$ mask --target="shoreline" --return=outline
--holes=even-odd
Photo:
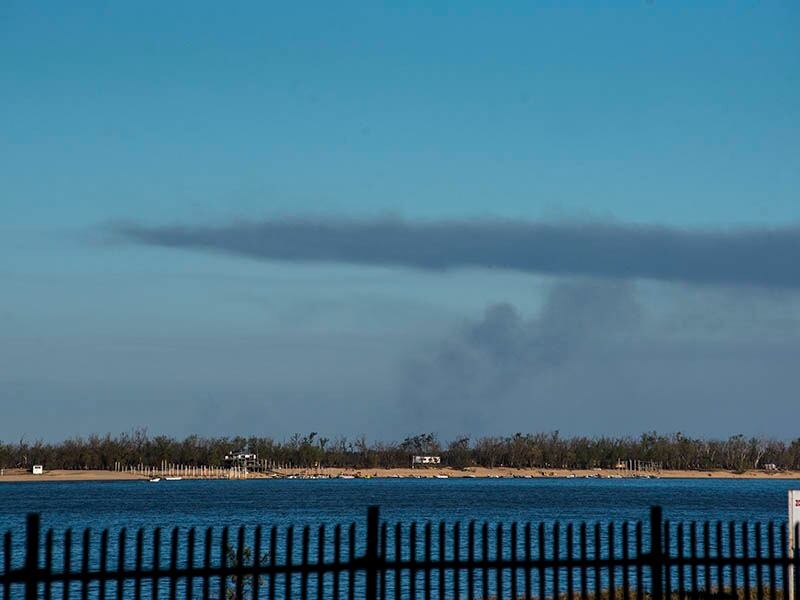
[[[635,472],[612,469],[516,469],[504,467],[489,468],[485,467],[470,467],[465,469],[443,468],[376,468],[354,469],[324,467],[319,469],[307,468],[278,469],[269,473],[249,473],[246,479],[322,479],[326,478],[365,479],[432,478],[528,479],[571,479],[576,478],[625,479],[723,479],[800,480],[800,471],[774,471],[752,470],[741,472],[722,470],[666,470],[650,472]],[[0,478],[0,483],[31,482],[88,481],[148,481],[146,476],[130,472],[94,470],[60,470],[46,471],[41,475],[35,475],[21,469],[5,469]],[[209,478],[183,476],[184,480]]]

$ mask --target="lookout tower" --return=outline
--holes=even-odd
[[[248,471],[253,471],[258,469],[258,465],[257,454],[251,452],[247,449],[243,449],[241,450],[235,450],[225,455],[224,460],[227,467],[238,467]]]

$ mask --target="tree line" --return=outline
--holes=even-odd
[[[492,467],[589,469],[614,467],[619,461],[634,460],[659,462],[664,469],[724,469],[737,471],[762,468],[769,463],[783,469],[800,469],[800,438],[790,442],[772,439],[736,435],[724,440],[689,437],[679,433],[664,435],[653,432],[634,437],[584,436],[565,437],[556,432],[479,438],[474,440],[465,436],[444,443],[434,434],[428,433],[411,436],[399,442],[369,442],[364,438],[328,438],[313,432],[306,435],[296,434],[281,442],[268,437],[202,437],[193,435],[180,440],[163,435],[151,436],[143,429],[129,433],[70,439],[55,443],[40,441],[0,442],[0,468],[27,468],[34,464],[43,464],[48,469],[111,469],[116,464],[157,466],[164,461],[191,466],[224,466],[224,455],[236,450],[246,449],[257,454],[259,459],[282,465],[301,467],[388,468],[409,466],[412,455],[439,455],[443,465],[459,468],[474,466]]]

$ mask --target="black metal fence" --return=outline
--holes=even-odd
[[[651,508],[649,523],[631,522],[601,524],[569,523],[508,524],[460,523],[391,524],[380,521],[378,507],[369,508],[365,525],[238,529],[205,529],[140,530],[130,537],[124,529],[112,536],[109,531],[55,534],[52,529],[42,533],[39,515],[29,514],[24,542],[5,533],[1,549],[0,598],[108,598],[269,598],[313,600],[332,599],[510,599],[679,600],[714,597],[753,600],[800,598],[800,551],[789,552],[790,537],[786,525],[723,522],[673,523],[664,520],[660,507]]]

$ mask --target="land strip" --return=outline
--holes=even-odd
[[[528,469],[471,467],[466,469],[442,468],[367,468],[355,469],[325,467],[317,469],[305,468],[280,469],[267,473],[248,473],[246,479],[281,478],[306,479],[319,478],[358,478],[362,479],[383,478],[590,478],[618,479],[635,478],[694,479],[698,478],[800,480],[800,471],[776,471],[754,470],[738,472],[723,470],[665,470],[647,473],[610,469],[558,469],[536,468]],[[100,470],[45,470],[43,474],[36,475],[21,469],[5,469],[0,476],[0,483],[23,482],[95,481],[127,481],[134,480],[147,481],[147,477],[138,473]],[[181,479],[203,478],[185,476]]]

